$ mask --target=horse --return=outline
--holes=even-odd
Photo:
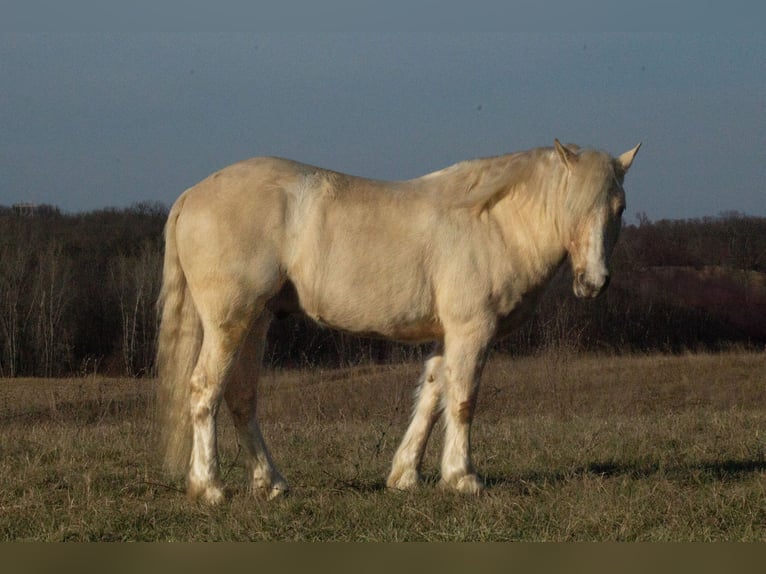
[[[555,272],[568,259],[571,264],[575,297],[596,298],[608,285],[610,256],[618,236],[625,207],[624,179],[641,144],[619,156],[555,140],[553,146],[462,162],[415,179],[399,181],[370,180],[275,157],[254,158],[221,169],[184,192],[171,207],[165,227],[165,248],[159,312],[157,404],[166,471],[186,475],[187,496],[215,505],[225,498],[218,466],[216,418],[222,399],[229,408],[247,464],[249,487],[269,499],[285,494],[290,488],[273,461],[256,420],[256,388],[268,327],[274,315],[301,312],[322,325],[348,332],[410,342],[434,341],[418,384],[411,419],[393,459],[386,486],[395,490],[412,490],[420,484],[422,459],[433,426],[442,417],[444,433],[440,484],[460,492],[478,494],[485,487],[472,463],[470,433],[481,375],[492,341],[517,327],[529,315]]]

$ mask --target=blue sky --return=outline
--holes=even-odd
[[[254,155],[278,155],[368,177],[394,180],[414,177],[467,158],[492,155],[552,144],[553,137],[618,153],[644,142],[627,182],[629,223],[642,211],[652,219],[712,216],[731,210],[766,217],[766,34],[458,34],[399,33],[395,34],[172,34],[159,32],[140,34],[0,34],[0,205],[29,202],[56,204],[69,213],[150,200],[170,204],[183,190],[222,166]]]

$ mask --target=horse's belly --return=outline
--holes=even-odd
[[[304,313],[317,322],[328,327],[362,335],[404,341],[424,341],[438,339],[443,335],[441,323],[435,315],[428,297],[423,297],[416,291],[412,293],[403,293],[395,289],[387,289],[385,285],[363,285],[327,287],[321,290],[302,289],[300,285],[296,285],[298,300]]]
[[[443,338],[443,330],[441,324],[436,320],[427,320],[416,322],[390,322],[380,321],[375,323],[349,322],[321,316],[314,316],[308,315],[321,325],[365,337],[386,339],[390,340],[413,343],[437,340]]]

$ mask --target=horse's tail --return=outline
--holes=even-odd
[[[192,434],[192,424],[190,412],[190,379],[199,354],[202,340],[202,329],[199,315],[190,294],[184,272],[179,261],[176,240],[176,224],[184,202],[184,195],[171,208],[165,228],[165,246],[163,276],[158,308],[160,319],[157,359],[159,386],[156,399],[156,420],[158,424],[160,453],[163,457],[164,467],[167,472],[177,476],[185,473],[188,469],[191,454]]]

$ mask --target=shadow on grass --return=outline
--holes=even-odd
[[[662,466],[658,463],[642,464],[620,464],[612,462],[604,463],[592,463],[578,472],[586,472],[607,477],[618,476],[629,476],[636,479],[647,478],[661,473],[672,478],[681,477],[690,473],[700,472],[715,480],[727,480],[743,478],[747,475],[756,472],[766,471],[766,460],[760,459],[738,460],[731,459],[727,460],[702,462],[686,465]]]
[[[692,480],[699,482],[746,480],[753,473],[766,472],[766,459],[757,459],[706,461],[685,465],[663,465],[658,462],[646,462],[624,463],[611,461],[605,462],[593,462],[586,465],[556,472],[531,472],[520,475],[498,476],[485,476],[484,481],[489,490],[496,489],[514,489],[525,494],[544,486],[552,486],[573,481],[585,476],[596,476],[606,478],[628,477],[633,480],[644,480],[662,477],[672,481],[681,481]],[[352,492],[358,494],[370,494],[388,491],[384,479],[368,480],[341,477],[324,473],[333,480],[328,487],[335,492]],[[429,489],[438,488],[439,476],[433,473],[424,473],[421,487]]]
[[[352,478],[345,478],[334,475],[328,472],[323,473],[332,479],[330,489],[339,492],[352,492],[360,494],[364,494],[380,492],[387,490],[385,481],[381,479],[367,480]]]
[[[644,462],[626,463],[610,461],[606,462],[593,462],[586,465],[556,472],[534,472],[513,476],[489,476],[485,478],[486,485],[491,488],[515,488],[525,491],[546,485],[553,485],[571,481],[587,475],[609,478],[628,477],[634,480],[642,480],[661,477],[674,481],[692,480],[699,481],[733,481],[746,479],[753,473],[766,472],[766,460],[758,458],[738,460],[732,459],[716,461],[704,461],[690,464],[664,465],[658,462]]]

